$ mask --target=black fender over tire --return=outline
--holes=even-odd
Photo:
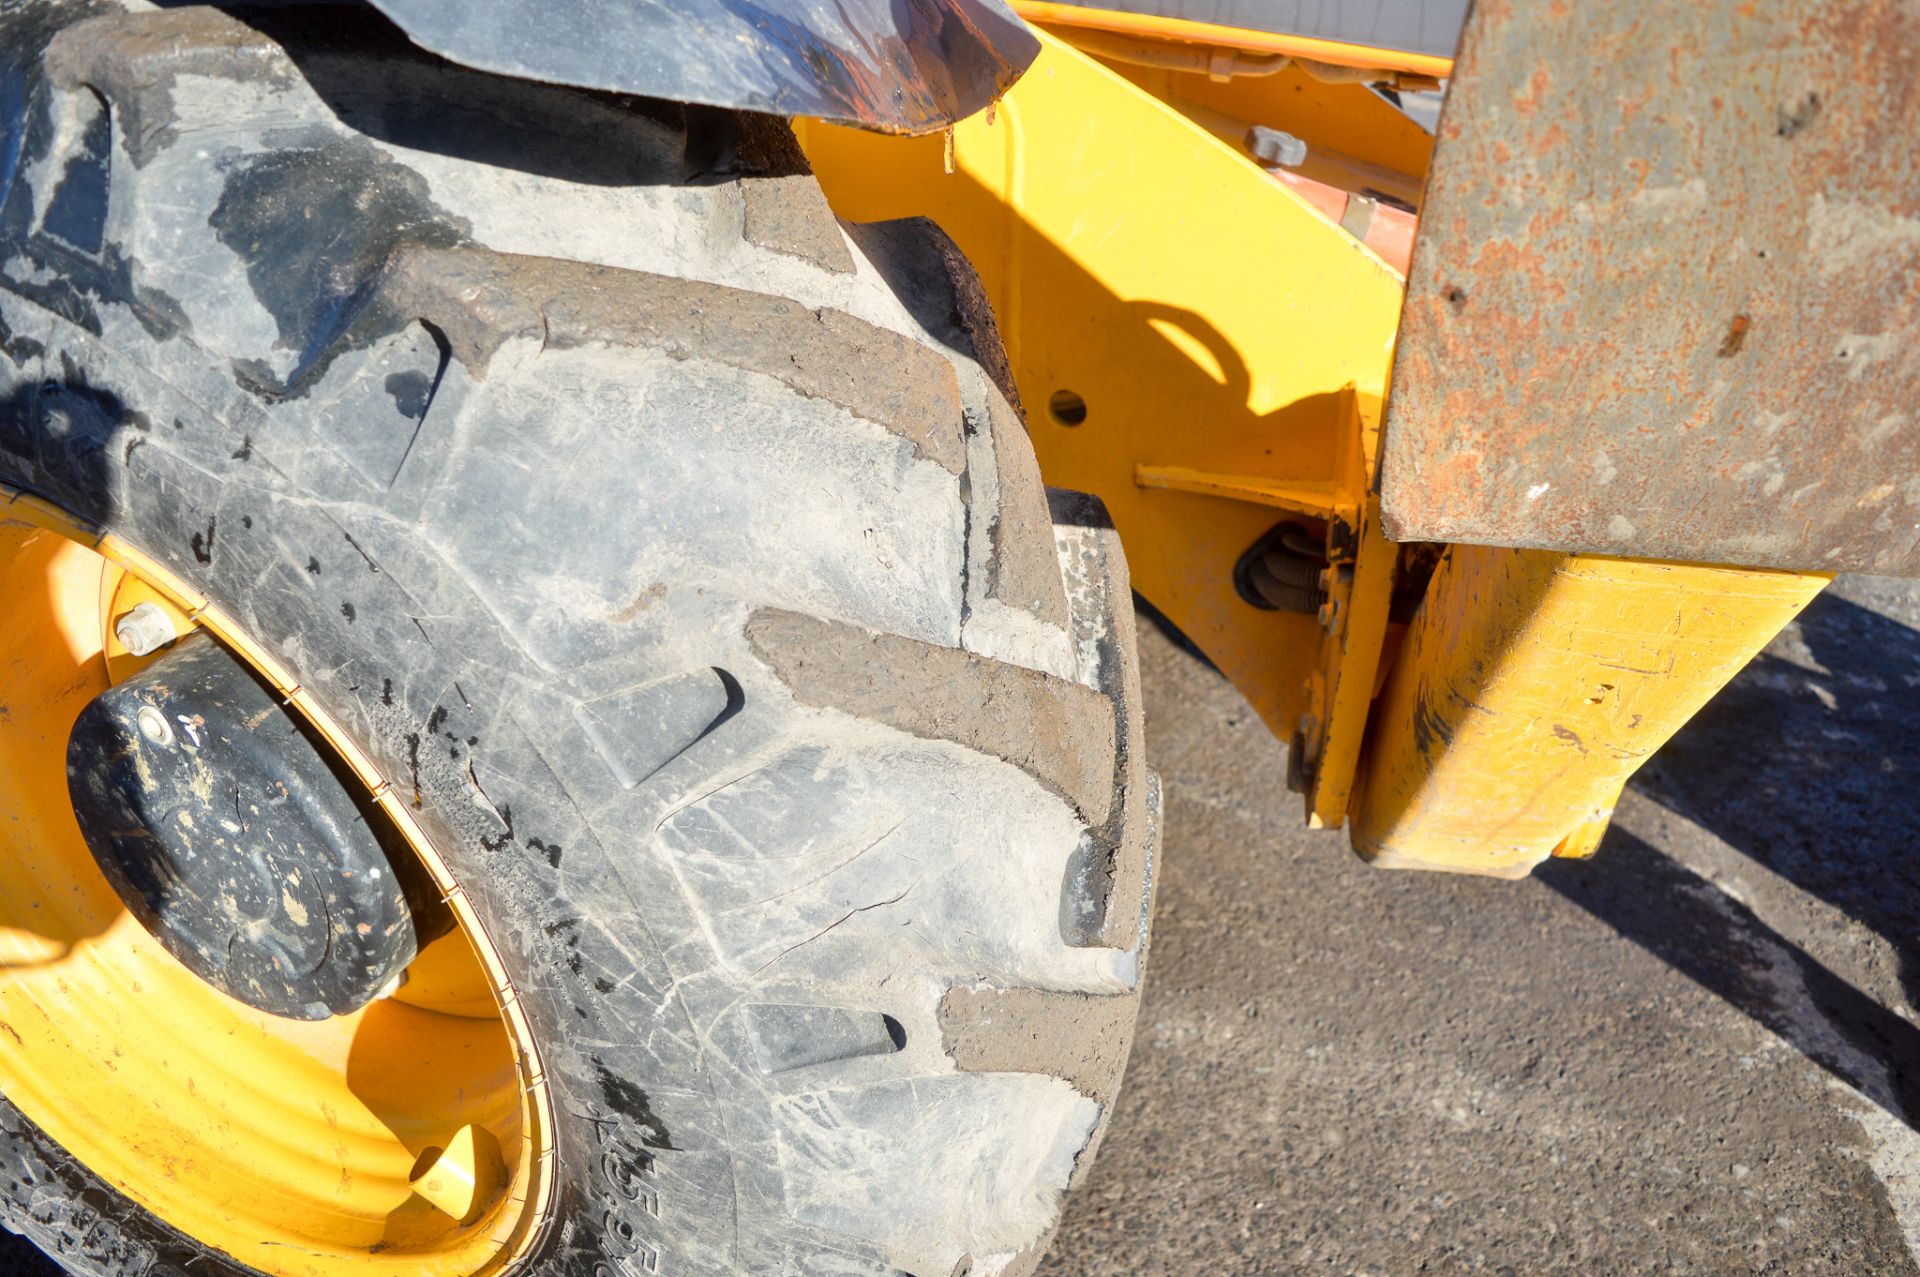
[[[1141,754],[1130,597],[1117,543],[1095,501],[1042,489],[979,287],[950,243],[922,222],[841,227],[780,121],[499,80],[430,59],[365,12],[294,10],[248,24],[216,11],[46,3],[0,14],[8,183],[0,193],[0,481],[41,494],[137,545],[215,599],[286,663],[418,811],[510,965],[558,1102],[557,1207],[528,1271],[544,1274],[992,1274],[1030,1271],[1102,1129],[1129,1045],[1148,932],[1155,804]],[[0,1222],[94,1277],[240,1271],[117,1196],[0,1099]]]

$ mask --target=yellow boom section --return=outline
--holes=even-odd
[[[1033,0],[1014,0],[1015,11],[1031,22],[1089,29],[1134,37],[1214,48],[1238,49],[1293,57],[1336,66],[1403,72],[1441,78],[1452,72],[1452,58],[1302,36],[1237,28],[1202,21]]]

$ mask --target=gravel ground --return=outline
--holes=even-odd
[[[1140,1040],[1117,1118],[1085,1191],[1069,1206],[1048,1277],[1217,1277],[1228,1274],[1582,1273],[1920,1274],[1920,1035],[1913,1026],[1920,974],[1920,584],[1853,579],[1828,592],[1641,774],[1595,862],[1549,865],[1521,884],[1367,870],[1347,852],[1344,834],[1306,832],[1284,783],[1284,752],[1225,682],[1150,626],[1142,647],[1151,749],[1169,801],[1155,951]],[[0,1274],[46,1272],[0,1236]]]

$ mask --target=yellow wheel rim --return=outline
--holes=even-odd
[[[536,1241],[551,1192],[551,1113],[528,1023],[471,904],[378,769],[270,656],[238,632],[226,615],[144,554],[37,499],[0,487],[0,601],[8,617],[0,662],[0,1094],[102,1179],[182,1233],[274,1277],[341,1274],[467,1277],[506,1270]],[[274,1018],[224,996],[179,964],[125,911],[83,842],[66,794],[66,737],[82,706],[140,664],[112,636],[112,619],[144,600],[210,632],[267,678],[338,752],[439,883],[461,925],[421,954],[400,992],[351,1015],[310,1023]]]

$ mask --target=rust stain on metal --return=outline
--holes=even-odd
[[[1716,353],[1721,358],[1729,358],[1739,353],[1744,346],[1747,334],[1752,328],[1751,318],[1743,313],[1734,316],[1728,328],[1727,334]]]
[[[1613,554],[1795,568],[1920,574],[1920,41],[1920,8],[1852,0],[1814,7],[1778,0],[1724,6],[1657,0],[1551,7],[1482,0],[1469,20],[1439,137],[1406,299],[1386,429],[1382,496],[1387,528],[1395,538],[1586,550]]]

